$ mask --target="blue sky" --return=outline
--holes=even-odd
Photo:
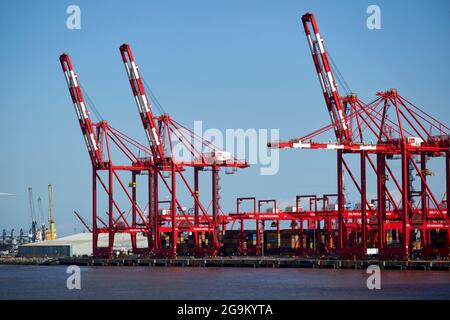
[[[1,156],[0,161],[0,192],[16,193],[15,197],[0,197],[0,229],[29,227],[27,188],[32,185],[35,195],[46,199],[47,183],[53,183],[57,226],[60,234],[67,234],[74,231],[73,209],[79,211],[86,217],[90,217],[90,164],[57,58],[63,51],[70,54],[83,84],[103,116],[115,127],[145,143],[145,138],[117,48],[124,42],[131,44],[142,72],[165,109],[179,122],[191,128],[195,120],[203,120],[204,128],[279,128],[281,137],[288,138],[300,136],[328,123],[328,117],[303,31],[299,22],[300,16],[309,10],[315,13],[327,47],[350,86],[363,100],[370,101],[376,91],[396,87],[401,94],[449,125],[448,100],[450,63],[448,57],[450,46],[450,4],[446,1],[119,1],[1,1],[0,6],[0,33],[3,44],[0,53],[0,86],[2,94],[0,109]],[[235,197],[255,195],[259,198],[275,198],[286,202],[299,193],[335,193],[335,156],[333,152],[280,151],[280,172],[273,176],[260,176],[258,165],[222,179],[222,205],[225,211],[234,210]],[[366,29],[366,7],[371,4],[380,5],[382,17],[382,30]],[[81,30],[67,30],[66,25],[66,7],[75,3],[81,7]],[[442,175],[442,167],[437,167],[436,176]]]

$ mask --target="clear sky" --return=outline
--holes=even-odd
[[[363,100],[370,101],[376,91],[395,87],[403,95],[449,125],[449,95],[450,3],[446,1],[116,1],[0,1],[0,36],[3,44],[0,53],[0,134],[0,192],[13,193],[17,196],[0,196],[0,229],[30,228],[27,187],[33,187],[35,197],[46,199],[47,185],[50,181],[54,188],[54,204],[59,235],[74,232],[74,209],[90,217],[91,189],[91,167],[57,57],[65,51],[70,54],[83,84],[102,115],[115,127],[145,143],[145,139],[117,47],[126,42],[131,44],[142,72],[165,109],[179,122],[191,128],[195,120],[203,120],[204,128],[279,128],[281,138],[298,137],[328,123],[328,117],[303,31],[299,22],[301,15],[309,10],[315,13],[327,47],[350,86]],[[335,153],[329,152],[286,150],[280,152],[280,172],[275,176],[260,176],[258,165],[222,179],[222,205],[225,211],[234,210],[235,197],[255,195],[259,198],[275,198],[286,203],[298,193],[335,193]],[[76,3],[81,9],[81,30],[67,30],[66,25],[66,7]],[[382,30],[369,30],[366,26],[366,9],[371,3],[380,6]],[[443,174],[441,165],[435,172],[435,179]]]

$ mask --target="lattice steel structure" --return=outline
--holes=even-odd
[[[361,101],[355,93],[340,97],[335,79],[329,63],[327,53],[313,13],[307,13],[301,18],[331,119],[331,124],[303,137],[286,141],[276,141],[268,144],[272,148],[324,149],[337,151],[337,218],[338,240],[337,251],[340,256],[351,256],[366,257],[368,247],[375,249],[380,257],[401,258],[410,258],[413,252],[410,244],[415,236],[414,242],[419,242],[423,256],[438,255],[448,257],[450,240],[450,221],[448,211],[450,178],[449,127],[422,110],[402,96],[394,89],[377,93],[377,98],[367,104]],[[426,177],[432,174],[428,164],[430,159],[443,159],[445,170],[444,194],[438,196],[429,184]],[[357,210],[348,210],[345,206],[344,174],[348,174],[360,195],[361,208]],[[367,163],[374,173],[376,182],[377,198],[370,204],[367,198]],[[352,154],[359,157],[359,181],[343,156]],[[330,131],[334,131],[336,141],[325,143],[316,140]],[[436,247],[432,240],[432,233],[436,239],[436,233],[440,233],[445,242]],[[388,245],[387,240],[388,231],[392,234],[393,229],[397,239],[395,245]],[[394,170],[390,164],[394,160],[400,160],[400,170]],[[415,176],[420,183],[419,191],[413,188]],[[394,190],[400,195],[400,199],[395,199]],[[416,204],[414,198],[419,198]]]
[[[60,60],[81,129],[91,160],[93,171],[93,210],[92,214],[93,250],[94,256],[113,257],[114,237],[117,232],[130,234],[133,253],[176,257],[179,232],[194,234],[194,244],[190,249],[190,254],[203,255],[207,254],[212,255],[216,254],[220,246],[218,239],[220,206],[219,201],[219,173],[221,168],[244,168],[248,166],[246,162],[235,159],[228,153],[223,151],[174,120],[167,114],[155,116],[145,90],[142,79],[129,46],[125,44],[119,47],[149,145],[145,146],[112,127],[105,121],[95,123],[91,120],[78,79],[68,55],[61,55]],[[212,176],[211,181],[211,212],[207,212],[209,207],[200,201],[199,178],[200,171],[210,171]],[[97,196],[98,182],[108,197],[107,223],[97,213]],[[146,175],[147,199],[138,199],[137,180],[138,175]],[[182,187],[192,198],[192,209],[189,213],[179,199],[178,192]],[[107,233],[109,238],[107,247],[98,247],[98,237],[100,233]],[[199,233],[206,233],[212,239],[207,246],[200,246],[198,237]],[[142,248],[138,247],[137,234],[144,234],[147,238],[147,246]],[[174,150],[181,147],[187,156],[177,160]],[[113,186],[118,183],[122,201],[126,199],[125,204],[119,205],[117,192]],[[186,173],[187,168],[193,168],[193,184],[188,180]],[[169,201],[160,201],[160,193],[164,192],[168,193]],[[113,160],[115,155],[127,164],[116,165]],[[124,181],[124,172],[131,176],[131,182],[127,185]],[[169,244],[161,239],[162,234],[170,236]],[[169,209],[160,209],[163,203],[169,203]],[[102,171],[106,173],[107,178],[101,176]],[[102,223],[101,228],[97,224],[98,220]]]

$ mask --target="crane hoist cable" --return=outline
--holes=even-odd
[[[91,98],[86,90],[82,85],[80,82],[80,87],[86,99],[86,103],[89,107],[89,109],[93,112],[95,117],[98,122],[103,121],[104,118],[102,116],[100,112]],[[143,81],[147,91],[148,91],[150,98],[155,106],[157,107],[158,111],[162,114],[166,113],[153,91],[150,88],[150,87],[143,77],[142,79]]]
[[[151,89],[149,85],[143,77],[141,75],[141,78],[143,81],[146,89],[149,94],[149,96],[153,103],[161,114],[165,114],[166,112],[162,106],[154,93]]]
[[[337,79],[336,79],[341,86],[344,90],[346,94],[347,95],[351,93],[352,91],[347,82],[340,71],[337,65],[332,57],[331,53],[328,50],[327,52],[331,62],[333,71],[336,73],[337,77]]]

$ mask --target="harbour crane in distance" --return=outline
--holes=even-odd
[[[41,235],[42,235],[41,239],[46,239],[46,227],[44,215],[42,204],[42,198],[40,197],[39,196],[37,200],[38,204],[38,207],[40,223],[40,227],[39,230]]]
[[[48,236],[49,240],[55,240],[56,238],[56,231],[54,214],[53,201],[53,194],[52,185],[48,183],[48,196],[49,216],[49,229]]]
[[[35,242],[37,239],[37,230],[36,226],[37,226],[35,209],[33,197],[33,194],[32,187],[29,187],[28,190],[29,203],[31,220],[31,227],[30,231],[31,237],[31,242]]]

